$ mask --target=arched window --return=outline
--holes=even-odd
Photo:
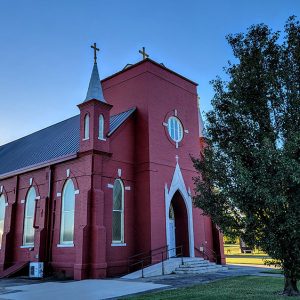
[[[113,243],[123,243],[124,241],[124,186],[121,180],[120,179],[116,179],[114,184],[113,191],[113,211],[112,232],[112,237]]]
[[[65,184],[63,191],[62,197],[61,220],[60,241],[60,244],[73,244],[74,234],[74,223],[75,201],[75,190],[74,185],[71,179],[69,179]]]
[[[35,208],[36,192],[34,187],[31,187],[28,192],[27,195],[25,205],[24,229],[23,232],[23,245],[26,246],[33,246],[34,244],[34,226],[33,228],[34,222]]]
[[[90,127],[89,125],[90,121],[89,114],[87,113],[84,118],[84,139],[89,139],[89,127]]]
[[[99,136],[98,136],[100,140],[104,140],[104,118],[102,114],[100,114],[99,119]]]
[[[1,250],[2,242],[2,238],[4,230],[5,213],[5,210],[6,204],[4,195],[1,195],[0,198],[0,248]]]

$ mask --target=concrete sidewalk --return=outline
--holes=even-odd
[[[118,280],[81,280],[83,281],[59,282],[49,282],[25,285],[10,286],[1,291],[0,300],[63,300],[67,299],[72,300],[94,300],[105,299],[123,296],[168,287],[167,285],[141,282]]]
[[[227,265],[228,270],[221,271],[213,273],[195,274],[185,274],[181,275],[177,274],[174,274],[137,279],[141,282],[149,282],[157,284],[161,284],[166,285],[173,288],[180,288],[192,286],[198,284],[204,284],[215,281],[220,280],[231,277],[242,276],[260,276],[279,277],[283,277],[283,275],[279,274],[261,273],[263,272],[270,271],[270,268],[264,268],[260,266],[245,266],[231,265]]]
[[[230,269],[214,273],[183,275],[175,274],[135,279],[114,279],[96,280],[70,281],[60,281],[35,282],[31,280],[19,279],[7,279],[0,282],[0,300],[91,300],[96,300],[113,298],[118,299],[123,296],[142,293],[149,292],[159,289],[170,289],[188,287],[197,284],[205,284],[209,282],[220,280],[230,277],[251,275],[256,276],[263,276],[284,277],[279,274],[275,274],[261,273],[271,269],[267,268],[231,265],[227,265]]]

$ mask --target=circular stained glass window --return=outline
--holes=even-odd
[[[180,121],[177,117],[176,117],[173,116],[168,119],[168,131],[170,136],[173,141],[178,143],[179,142],[182,140],[183,136],[183,127]]]

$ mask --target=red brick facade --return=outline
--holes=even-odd
[[[168,210],[166,198],[172,196],[172,188],[183,184],[173,179],[177,163],[184,181],[184,188],[173,194],[176,230],[176,245],[183,244],[185,255],[199,255],[191,245],[198,248],[203,242],[220,254],[224,263],[222,239],[208,217],[204,217],[198,208],[192,207],[192,223],[188,223],[188,208],[184,201],[190,201],[193,193],[193,177],[197,175],[193,167],[190,156],[199,157],[200,149],[196,84],[156,63],[147,59],[102,81],[103,92],[108,105],[93,99],[79,105],[81,133],[80,140],[80,150],[77,155],[60,162],[41,168],[24,171],[9,177],[0,177],[0,186],[7,202],[4,229],[0,254],[0,269],[2,270],[20,261],[40,261],[45,263],[46,269],[77,279],[105,277],[127,272],[128,256],[167,245],[166,218]],[[61,216],[61,202],[64,183],[71,178],[76,189],[75,202],[74,247],[60,247],[59,243]],[[125,185],[124,208],[124,243],[112,245],[112,225],[113,191],[112,186],[116,178],[120,178]],[[31,185],[35,187],[37,196],[34,221],[34,246],[30,248],[22,248],[24,213],[24,200]],[[100,113],[104,115],[106,135],[108,131],[110,115],[125,111],[136,106],[136,111],[114,132],[104,140],[98,140],[98,117]],[[177,146],[170,137],[166,125],[169,117],[176,115],[183,124],[184,136]],[[90,116],[90,140],[83,140],[84,117],[87,112]],[[193,241],[189,240],[192,226]]]

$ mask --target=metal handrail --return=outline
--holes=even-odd
[[[205,255],[209,261],[211,258],[213,261],[218,262],[218,258],[220,257],[213,249],[209,248],[206,244],[202,243],[201,246],[203,250],[201,252],[200,246],[199,249],[196,247],[195,246],[195,250],[199,251],[203,256],[205,259]]]
[[[142,255],[149,254],[150,252],[150,255],[154,252],[159,250],[168,248],[168,245],[163,245],[165,246],[162,246],[158,248],[154,249],[149,250],[151,251],[146,251],[136,254],[132,256],[128,257],[128,261],[136,258],[137,257],[141,256]]]
[[[180,249],[180,252],[174,256],[172,257],[181,257],[181,263],[183,266],[183,245],[172,248],[169,249],[167,244],[166,248],[168,249],[155,254],[156,255],[161,255],[162,271],[162,275],[164,275],[164,260],[168,259],[169,257],[169,253],[171,250],[175,250]],[[142,278],[144,278],[144,268],[152,265],[152,263],[148,264],[150,265],[145,265],[145,260],[146,262],[149,258],[151,259],[153,255],[150,255],[136,262],[129,265],[128,266],[128,270],[130,270],[130,267],[137,265],[141,265],[142,274]],[[166,259],[164,259],[164,254],[167,253]]]
[[[204,249],[201,251],[202,250],[196,247],[193,248],[198,251],[200,254],[200,256],[204,258],[204,259],[208,259],[209,261],[210,258],[208,254],[204,251]]]
[[[213,257],[213,258],[217,263],[218,255],[213,249],[209,248],[206,244],[202,243],[203,248],[207,250],[206,251],[211,253]]]

